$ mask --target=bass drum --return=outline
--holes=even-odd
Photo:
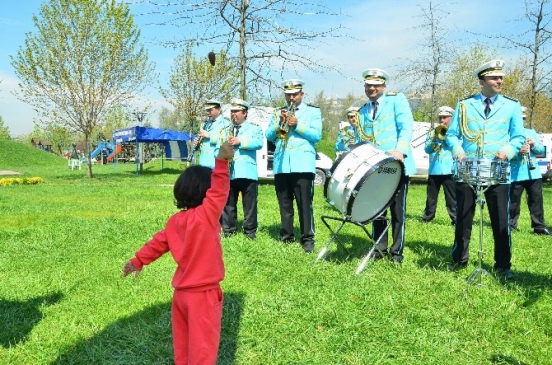
[[[353,146],[350,151],[342,154],[334,163],[328,175],[324,188],[324,193],[326,201],[341,213],[344,219],[365,224],[370,222],[380,215],[389,206],[399,190],[400,184],[404,177],[404,164],[387,153],[376,148],[370,143],[365,142]]]

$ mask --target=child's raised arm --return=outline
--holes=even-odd
[[[222,144],[219,150],[218,156],[216,156],[220,159],[224,159],[228,160],[234,157],[234,150],[232,144],[227,141],[226,142]]]

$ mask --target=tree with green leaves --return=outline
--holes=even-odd
[[[9,140],[11,139],[9,129],[9,127],[4,125],[4,121],[1,115],[0,116],[0,140]]]
[[[487,46],[482,44],[476,44],[469,49],[458,50],[446,74],[443,78],[437,93],[441,105],[448,105],[454,108],[459,99],[466,97],[475,93],[480,92],[480,87],[477,78],[473,76],[474,70],[485,62],[497,57],[493,51]]]
[[[101,136],[107,140],[111,140],[114,131],[122,129],[129,127],[133,124],[133,119],[131,115],[127,112],[123,106],[119,105],[111,108],[106,112],[105,121],[102,127],[98,132]]]
[[[44,128],[42,135],[48,140],[52,142],[52,149],[61,155],[63,152],[63,150],[68,150],[75,139],[74,134],[65,127],[53,124],[50,124]]]
[[[415,46],[418,59],[408,59],[406,68],[401,71],[403,78],[409,80],[410,84],[416,90],[415,94],[420,100],[414,112],[417,121],[429,121],[433,124],[435,119],[434,115],[438,107],[442,105],[438,91],[442,84],[442,79],[446,70],[452,59],[452,48],[447,38],[448,30],[445,23],[448,12],[442,9],[443,5],[438,3],[434,3],[430,1],[427,7],[421,7],[421,13],[418,17],[421,19],[421,23],[415,28],[424,34],[423,40]]]
[[[506,48],[509,49],[513,47],[523,51],[527,59],[527,75],[529,83],[528,96],[525,105],[528,109],[528,115],[529,127],[533,129],[533,124],[535,120],[535,113],[539,100],[549,99],[542,94],[551,92],[552,78],[550,70],[552,59],[552,53],[547,51],[552,40],[552,27],[550,27],[551,17],[550,0],[524,0],[525,11],[523,17],[517,21],[527,21],[530,25],[528,30],[521,32],[517,32],[512,35],[501,33],[493,37],[504,40],[507,44]]]
[[[127,5],[115,0],[48,0],[41,6],[40,15],[32,17],[37,32],[27,33],[24,45],[20,47],[16,55],[12,57],[12,64],[17,75],[21,81],[18,96],[21,100],[35,107],[40,117],[73,131],[82,133],[86,142],[86,155],[88,156],[87,175],[92,178],[92,166],[90,158],[90,143],[92,135],[98,126],[103,124],[106,112],[114,106],[127,104],[139,94],[151,81],[153,65],[149,63],[147,51],[140,42],[140,32]]]
[[[327,17],[341,17],[322,4],[292,0],[176,0],[176,1],[155,1],[156,13],[167,16],[162,25],[173,25],[186,30],[182,32],[183,38],[176,41],[167,41],[166,46],[173,46],[193,41],[199,44],[213,44],[220,45],[230,54],[236,55],[236,63],[239,69],[239,93],[241,98],[257,103],[252,97],[247,97],[247,90],[255,90],[253,96],[263,94],[263,86],[278,88],[283,72],[290,69],[303,68],[318,72],[335,69],[328,65],[325,59],[313,58],[309,51],[316,49],[316,45],[340,36],[341,26],[325,27]],[[271,74],[272,71],[280,72],[276,82]],[[197,27],[198,19],[202,20],[201,26]]]
[[[193,41],[175,58],[170,74],[168,87],[159,89],[169,103],[173,105],[179,116],[178,129],[195,133],[199,130],[201,121],[205,120],[206,116],[204,109],[205,100],[211,98],[218,99],[222,102],[228,102],[231,97],[235,96],[237,88],[238,71],[234,63],[229,60],[223,50],[219,52],[213,65],[204,57],[196,58],[193,52]]]
[[[176,109],[172,110],[166,107],[162,107],[158,115],[158,119],[159,127],[163,129],[177,130],[181,130],[182,126],[180,121],[183,119],[180,116],[180,110]]]

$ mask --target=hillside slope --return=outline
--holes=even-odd
[[[65,159],[55,154],[36,149],[29,145],[9,140],[0,140],[0,169],[4,170],[11,169],[20,170],[30,166],[62,166],[67,163]]]

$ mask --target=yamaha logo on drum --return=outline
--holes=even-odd
[[[380,173],[387,174],[395,174],[397,173],[397,169],[396,167],[394,168],[390,167],[380,166],[377,171],[378,174],[382,174]]]

